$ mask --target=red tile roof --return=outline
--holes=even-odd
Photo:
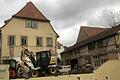
[[[81,29],[85,31],[86,34],[90,37],[91,37],[106,30],[107,28],[94,27],[82,26],[81,25]]]
[[[49,21],[36,7],[32,2],[28,2],[19,12],[12,16],[15,17],[24,18],[28,19],[32,19],[44,21]]]

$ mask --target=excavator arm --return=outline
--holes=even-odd
[[[30,59],[35,69],[37,66],[37,64],[35,63],[37,63],[34,57],[32,52],[28,51],[28,49],[23,48],[22,52],[21,50],[21,62],[23,59],[22,58],[25,58],[25,55]]]
[[[18,73],[18,76],[22,77],[20,76],[24,77],[25,76],[26,77],[24,74],[26,70],[26,66],[29,70],[26,74],[29,76],[33,77],[37,77],[39,74],[38,75],[39,71],[38,73],[37,69],[41,69],[37,67],[37,63],[34,57],[32,52],[28,51],[28,49],[22,48],[21,54],[20,58],[21,62],[18,66],[18,71],[17,69]],[[32,70],[31,67],[30,67],[25,59],[26,56],[30,59],[34,67]]]

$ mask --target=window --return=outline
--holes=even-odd
[[[38,25],[37,21],[32,21],[32,28],[37,28]]]
[[[15,37],[13,36],[9,36],[8,41],[9,46],[10,45],[14,45],[15,43]]]
[[[21,39],[21,45],[26,46],[28,42],[27,40],[28,40],[26,36],[22,36]]]
[[[45,59],[47,55],[45,54],[47,53],[42,53],[41,58],[44,59]]]
[[[88,44],[88,50],[96,49],[95,48],[95,42],[92,42]]]
[[[29,20],[27,20],[25,26],[27,27],[31,27],[31,21]]]
[[[33,28],[37,28],[38,26],[38,22],[36,21],[31,20],[27,20],[25,24],[26,27]]]
[[[103,47],[106,47],[108,43],[108,41],[109,40],[105,39],[103,41]]]
[[[53,41],[52,37],[48,37],[47,40],[47,46],[52,46]]]
[[[103,46],[103,41],[101,40],[102,41],[98,41],[98,46],[97,44],[98,48],[102,48]]]
[[[43,42],[42,37],[37,37],[36,42],[37,47],[38,46],[42,46],[43,44]]]
[[[101,65],[100,58],[99,56],[95,56],[94,59],[95,67],[99,67]]]

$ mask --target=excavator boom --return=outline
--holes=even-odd
[[[23,61],[22,57],[26,57],[24,56],[26,55],[31,61],[35,69],[37,66],[37,64],[35,63],[37,63],[34,57],[32,52],[28,51],[28,50],[23,48],[23,50],[21,52],[21,61]],[[23,55],[22,56],[22,54],[23,54]],[[24,54],[25,54],[25,55],[24,55]]]

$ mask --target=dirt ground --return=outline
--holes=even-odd
[[[106,79],[105,78],[107,75],[108,79],[109,80],[120,80],[120,60],[111,60],[105,63],[100,67],[96,70],[94,72],[94,77],[97,78],[99,79],[97,80],[108,80]]]
[[[35,78],[25,79],[15,79],[18,80],[79,80],[78,78],[80,78],[80,80],[91,80],[95,80],[93,78],[93,74],[79,74],[75,75],[64,75],[58,76],[44,77]]]
[[[120,80],[120,60],[111,60],[105,63],[100,67],[96,70],[95,69],[94,73],[88,74],[79,74],[71,75],[73,74],[68,75],[54,76],[48,77],[44,77],[32,78],[28,79],[29,80]],[[18,80],[27,80],[27,79],[15,79]],[[108,78],[109,79],[106,79],[106,75]]]

